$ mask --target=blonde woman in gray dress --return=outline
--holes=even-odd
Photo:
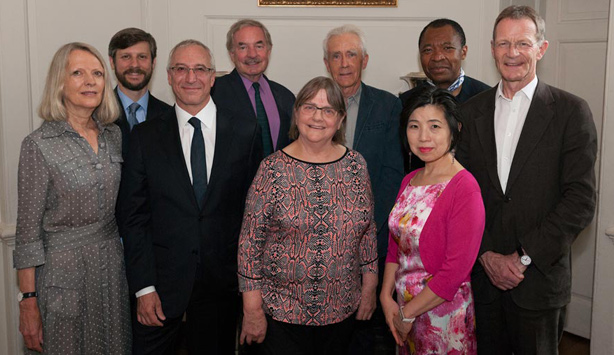
[[[124,268],[123,251],[114,216],[115,204],[121,172],[121,135],[119,127],[112,123],[120,114],[110,83],[109,73],[99,52],[91,46],[83,43],[68,43],[57,51],[50,65],[39,113],[45,122],[23,140],[19,162],[17,235],[14,256],[14,267],[18,269],[19,287],[20,330],[28,349],[46,354],[126,354],[131,352],[130,308]]]

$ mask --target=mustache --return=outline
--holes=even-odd
[[[244,61],[245,64],[247,65],[251,65],[258,64],[262,62],[262,59],[258,57],[259,58],[249,58]]]
[[[147,73],[143,70],[139,68],[131,68],[123,72],[123,75],[135,74],[139,74],[146,75]]]

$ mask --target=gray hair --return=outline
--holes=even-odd
[[[229,53],[234,50],[234,35],[240,30],[246,27],[255,27],[259,28],[263,31],[266,43],[269,48],[273,46],[271,36],[267,29],[261,22],[251,19],[241,19],[232,25],[227,33],[226,40],[226,47]]]
[[[495,22],[493,29],[493,42],[495,39],[495,33],[497,25],[503,20],[508,18],[517,20],[525,18],[532,20],[536,27],[536,32],[535,36],[538,44],[540,46],[545,39],[545,21],[532,7],[526,6],[513,5],[504,9],[498,16]]]
[[[176,51],[180,48],[186,47],[194,45],[199,46],[205,50],[208,54],[210,58],[210,62],[213,69],[215,69],[215,60],[212,52],[206,45],[199,41],[194,39],[188,39],[180,42],[172,48],[169,54],[167,65],[167,71],[170,70],[171,62],[173,56]]]
[[[324,59],[328,59],[328,44],[331,39],[336,36],[349,33],[355,35],[359,38],[361,51],[363,57],[367,55],[366,43],[364,33],[356,26],[351,24],[347,24],[342,26],[335,28],[329,31],[323,42]]]

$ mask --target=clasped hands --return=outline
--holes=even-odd
[[[507,255],[497,253],[490,251],[486,251],[479,259],[479,260],[483,267],[492,284],[498,288],[505,291],[517,287],[524,278],[524,271],[528,268],[521,263],[517,252]]]

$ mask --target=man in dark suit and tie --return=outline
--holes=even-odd
[[[324,64],[335,82],[340,86],[347,101],[346,144],[351,148],[361,153],[366,160],[375,200],[375,219],[378,231],[377,235],[380,284],[383,272],[388,242],[388,217],[396,198],[403,175],[403,157],[399,131],[399,117],[401,110],[401,101],[390,93],[367,85],[361,82],[362,70],[366,69],[369,57],[366,50],[364,36],[360,29],[352,25],[346,25],[331,30],[324,41]],[[357,332],[353,337],[350,354],[373,354],[376,331],[388,340],[387,344],[394,352],[394,341],[388,331],[380,306],[374,320],[363,319],[358,323]],[[363,292],[362,296],[371,298],[373,312],[376,308],[376,284],[368,293]]]
[[[136,126],[132,131],[130,149],[122,178],[119,200],[119,224],[125,247],[126,269],[130,292],[136,296],[133,326],[134,354],[173,354],[182,317],[186,315],[187,342],[189,354],[234,354],[238,307],[237,276],[237,245],[247,190],[262,158],[261,136],[256,121],[238,116],[216,106],[209,94],[215,80],[214,60],[210,50],[197,40],[186,40],[175,46],[171,52],[167,69],[168,79],[176,99],[174,109],[157,118]]]
[[[122,114],[116,122],[122,132],[122,146],[124,158],[128,149],[129,135],[132,128],[137,124],[170,110],[171,106],[157,99],[149,92],[148,87],[156,62],[157,49],[155,40],[149,33],[137,28],[126,28],[116,33],[110,41],[108,50],[109,60],[118,82],[115,92],[120,105],[123,109]]]
[[[498,86],[476,96],[461,107],[464,118],[457,158],[473,174],[481,187],[486,213],[486,225],[479,255],[472,274],[472,284],[475,300],[478,353],[483,354],[556,354],[564,326],[566,305],[570,302],[571,280],[570,250],[575,237],[592,221],[596,201],[594,164],[597,150],[597,135],[591,112],[585,100],[546,84],[536,76],[536,65],[547,50],[544,21],[532,8],[525,6],[510,6],[502,11],[495,23],[491,48],[501,79]]]
[[[226,46],[230,57],[236,67],[230,74],[218,78],[212,91],[212,97],[219,107],[229,109],[237,116],[244,116],[253,120],[257,121],[262,133],[263,152],[265,156],[275,151],[283,148],[290,143],[288,135],[295,96],[287,88],[267,78],[264,73],[267,69],[272,48],[272,42],[270,34],[264,25],[256,20],[244,19],[233,24],[227,34]]]

